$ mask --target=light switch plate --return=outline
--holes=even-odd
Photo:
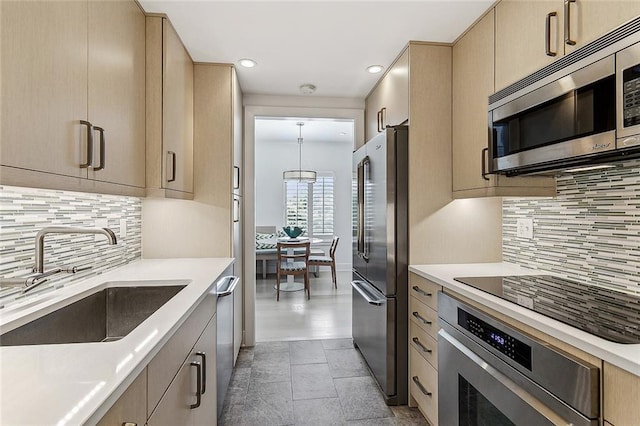
[[[532,239],[533,237],[533,219],[521,218],[517,220],[517,237]]]
[[[108,226],[108,219],[105,218],[95,219],[95,227],[100,228],[107,228]],[[100,235],[96,234],[94,238],[94,242],[99,242],[107,239],[104,235]]]
[[[123,239],[126,238],[127,234],[127,223],[126,219],[120,219],[120,228],[119,237]]]

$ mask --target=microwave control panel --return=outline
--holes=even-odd
[[[639,65],[623,70],[623,111],[624,127],[628,127],[640,124],[640,65]]]

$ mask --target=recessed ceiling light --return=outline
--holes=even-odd
[[[242,59],[240,59],[239,62],[240,65],[246,68],[251,68],[256,66],[257,64],[254,60],[246,58]]]
[[[380,65],[372,65],[366,68],[367,72],[374,74],[379,73],[384,69],[384,67]]]

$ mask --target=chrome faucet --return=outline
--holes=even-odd
[[[53,226],[51,227],[45,227],[36,234],[35,247],[35,264],[33,268],[33,273],[25,277],[17,278],[4,278],[0,279],[0,288],[9,287],[22,287],[22,293],[25,293],[48,281],[48,277],[61,272],[74,273],[85,270],[90,269],[91,266],[80,267],[74,266],[66,268],[61,268],[57,267],[45,272],[44,269],[44,239],[47,234],[93,234],[106,236],[111,245],[117,244],[117,238],[113,231],[107,228],[78,227],[60,226]]]
[[[50,227],[45,227],[36,234],[35,249],[35,264],[33,272],[40,273],[44,273],[44,237],[49,234],[93,234],[104,235],[108,238],[110,245],[117,245],[117,240],[116,235],[108,228],[77,227],[59,226],[54,226]]]

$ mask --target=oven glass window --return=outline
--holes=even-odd
[[[501,157],[559,142],[572,139],[615,130],[615,76],[611,76],[514,115],[493,123],[494,157]]]
[[[500,411],[463,377],[459,375],[458,393],[459,409],[459,426],[516,426],[507,418]]]

